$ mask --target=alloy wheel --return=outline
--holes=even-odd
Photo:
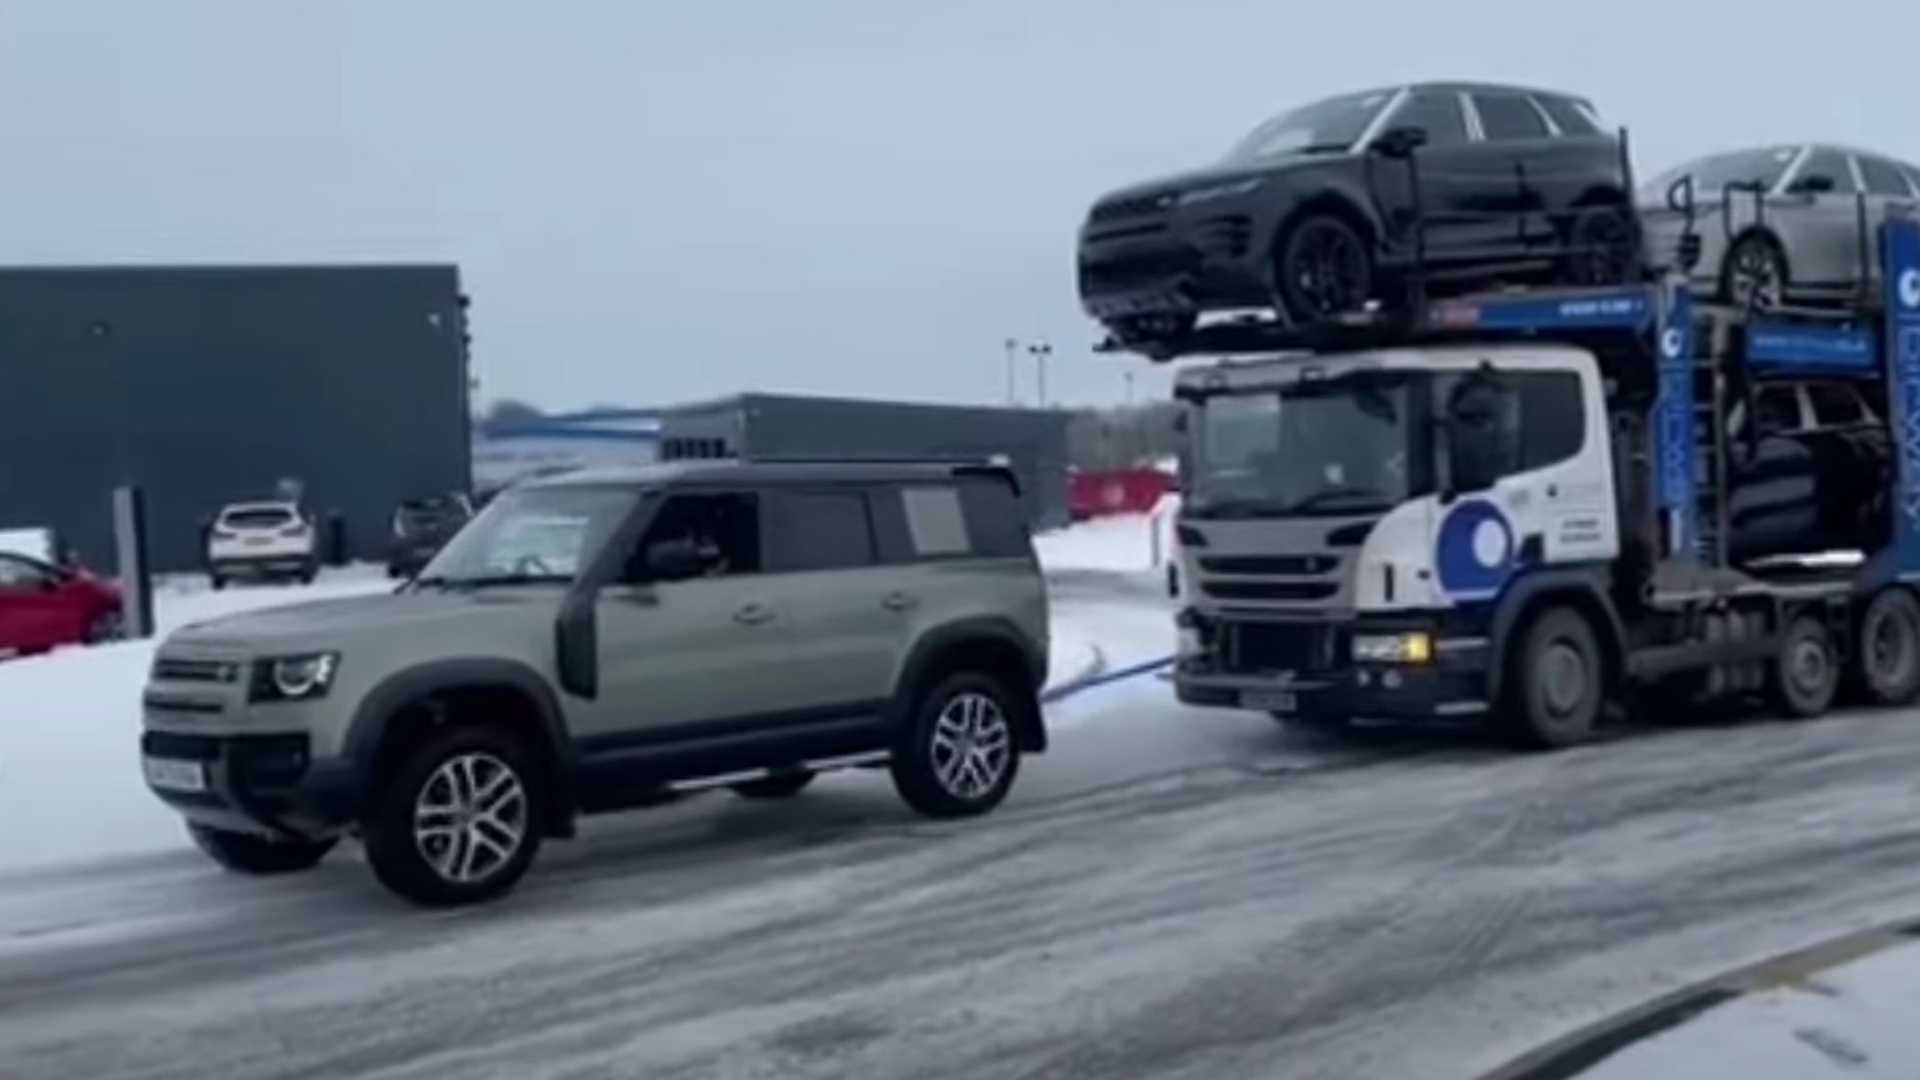
[[[525,843],[529,820],[529,802],[523,780],[511,766],[492,754],[475,751],[452,756],[432,772],[416,798],[413,817],[414,841],[422,857],[443,880],[465,884],[484,880],[506,866]]]
[[[934,771],[942,787],[955,797],[971,801],[983,797],[999,784],[1011,761],[1011,728],[999,704],[983,693],[965,692],[954,696],[942,710],[935,722],[931,743]]]

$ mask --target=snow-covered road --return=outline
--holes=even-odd
[[[1920,914],[1920,713],[1847,713],[1817,722],[1638,730],[1568,753],[1521,756],[1466,732],[1368,731],[1335,740],[1282,731],[1262,716],[1183,709],[1153,674],[1091,688],[1050,705],[1053,750],[1027,761],[1009,802],[984,820],[935,825],[910,815],[878,774],[830,776],[790,803],[749,803],[716,793],[655,811],[589,820],[579,841],[552,845],[514,896],[484,909],[426,914],[389,898],[347,847],[309,874],[266,881],[227,877],[181,846],[70,866],[0,872],[0,1078],[277,1078],[900,1077],[1470,1077],[1559,1034],[1707,975],[1860,927]],[[1168,645],[1167,606],[1151,573],[1047,551],[1054,604],[1112,668],[1150,658]],[[73,825],[23,807],[8,820],[34,836]]]
[[[1261,717],[1181,709],[1150,675],[1090,691],[1058,706],[1055,750],[1031,761],[1007,806],[984,820],[936,826],[910,816],[877,776],[836,777],[789,804],[749,804],[717,794],[654,812],[591,821],[581,841],[554,845],[512,899],[482,910],[422,914],[380,893],[350,851],[297,878],[266,881],[224,877],[182,851],[0,881],[0,1075],[14,1077],[956,1077],[1469,1076],[1568,1028],[1731,965],[1920,909],[1920,726],[1911,715],[1852,714],[1812,723],[1641,732],[1569,753],[1524,757],[1459,734],[1371,733],[1332,742],[1286,734]],[[1094,601],[1103,579],[1090,573],[1060,584],[1062,602]],[[1125,609],[1135,585],[1114,580],[1104,601]]]

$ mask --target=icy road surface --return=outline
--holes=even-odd
[[[1057,706],[1054,752],[1028,761],[1009,803],[984,820],[934,825],[909,815],[877,774],[829,779],[786,805],[751,804],[718,794],[651,812],[590,821],[581,841],[551,845],[517,894],[487,909],[425,914],[386,897],[347,848],[307,875],[269,881],[227,877],[182,851],[70,870],[0,877],[0,1075],[9,1078],[675,1078],[1467,1077],[1568,1029],[1696,978],[1858,927],[1920,912],[1920,720],[1913,714],[1847,714],[1812,723],[1642,731],[1568,753],[1522,756],[1462,734],[1373,733],[1335,741],[1285,734],[1262,716],[1180,709],[1162,682],[1146,677],[1096,689]],[[1060,598],[1126,604],[1087,573],[1060,584]]]

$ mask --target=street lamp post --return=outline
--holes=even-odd
[[[1053,350],[1051,345],[1043,340],[1028,344],[1027,351],[1035,358],[1037,373],[1038,404],[1042,409],[1047,406],[1046,362]]]
[[[1016,378],[1016,367],[1015,358],[1019,343],[1016,339],[1009,337],[1004,340],[1007,405],[1012,406],[1017,403]]]

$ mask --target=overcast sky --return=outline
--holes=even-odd
[[[1789,4],[1773,13],[1716,3],[1372,2],[1100,0],[701,0],[588,3],[0,0],[1,262],[456,261],[473,300],[474,359],[483,397],[516,396],[553,409],[603,402],[655,405],[751,388],[969,402],[1005,399],[1001,343],[1009,334],[1054,343],[1053,397],[1073,403],[1118,400],[1130,369],[1144,395],[1165,385],[1143,362],[1091,355],[1096,329],[1077,312],[1072,279],[1072,233],[1100,190],[1211,159],[1267,113],[1333,92],[1426,77],[1478,78],[1550,84],[1591,95],[1609,122],[1631,125],[1641,174],[1697,152],[1759,141],[1825,136],[1920,160],[1920,2]]]

